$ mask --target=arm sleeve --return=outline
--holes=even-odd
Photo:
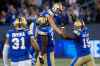
[[[3,50],[3,60],[4,66],[8,66],[8,51],[9,45],[7,44],[5,44]]]
[[[49,8],[48,13],[49,15],[54,16],[54,14]]]
[[[36,34],[36,23],[31,23],[30,25],[30,29],[29,29],[28,33],[32,39],[33,38],[34,38]]]
[[[9,39],[9,33],[7,33],[6,36],[7,39]]]
[[[7,33],[6,36],[6,41],[3,48],[3,60],[4,66],[8,66],[8,53],[9,45],[8,45],[9,33]]]
[[[44,13],[44,16],[48,17],[49,16],[54,16],[54,14],[50,9]]]

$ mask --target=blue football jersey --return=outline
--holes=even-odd
[[[51,26],[49,24],[47,19],[46,25],[45,23],[43,26],[38,26],[38,30],[44,32],[48,34],[53,32],[53,30]],[[39,16],[42,16],[46,18],[51,14],[47,13],[49,12],[45,10],[39,14],[41,15]]]
[[[34,37],[32,33],[33,32],[31,32],[28,30],[22,30],[24,29],[20,30],[17,30],[17,31],[14,29],[10,30],[9,30],[7,34],[7,36],[9,47],[9,54],[11,61],[15,62],[24,60],[29,59],[29,49],[31,45],[30,41],[30,37],[33,36]]]
[[[54,13],[54,17],[56,25],[60,27],[63,27],[64,25],[69,23],[69,19],[67,14],[66,13],[62,14],[64,13]]]
[[[45,25],[45,24],[42,26],[38,26],[38,32],[43,32],[47,34],[48,39],[48,43],[47,50],[48,52],[53,50],[54,48],[54,41],[53,36],[54,34],[53,29],[49,24],[47,21],[48,24]],[[40,48],[40,50],[43,44],[42,43],[43,40],[41,35],[38,35],[37,39],[39,39],[37,41],[39,45]],[[52,16],[49,12],[49,11],[44,10],[40,15],[40,16],[47,17],[50,15]]]
[[[84,56],[90,54],[90,48],[89,37],[89,33],[87,29],[88,28],[85,28],[81,31],[79,31],[75,30],[74,33],[76,35],[75,44],[77,52],[78,57],[79,56]]]

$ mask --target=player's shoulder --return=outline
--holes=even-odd
[[[28,33],[27,32],[31,30],[29,28],[25,28],[27,29],[24,29],[24,32]]]
[[[49,16],[49,14],[48,10],[43,10],[40,14],[40,16],[47,16],[45,17]]]
[[[88,27],[86,27],[83,29],[83,33],[84,32],[88,33],[89,31]]]
[[[9,33],[15,32],[15,29],[10,29],[6,32]]]
[[[31,29],[27,28],[26,27],[25,32],[27,35],[32,35],[33,33]]]
[[[13,29],[9,29],[6,34],[6,37],[9,38],[14,31]]]

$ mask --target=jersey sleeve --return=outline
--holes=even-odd
[[[8,39],[10,35],[9,34],[8,32],[6,35],[7,40]]]
[[[29,28],[28,35],[32,38],[34,38],[36,34],[36,24],[35,23],[31,23]]]
[[[32,30],[29,30],[28,32],[28,36],[31,36],[29,37],[34,38],[34,34],[33,34]]]
[[[48,11],[47,13],[46,11],[44,14],[45,17],[48,17],[49,15]]]
[[[48,13],[49,15],[54,16],[54,14],[49,8]]]

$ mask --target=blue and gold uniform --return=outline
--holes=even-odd
[[[92,58],[90,51],[90,46],[91,48],[89,41],[89,32],[87,28],[84,23],[79,20],[77,20],[74,24],[74,28],[73,32],[75,36],[74,40],[76,49],[77,57],[75,57],[71,65],[72,66],[83,66],[85,64],[88,66],[94,66],[93,56]]]
[[[48,45],[47,43],[48,46],[46,47],[51,48],[49,47],[53,48],[54,46],[52,42],[53,42],[53,29],[52,28],[47,21],[49,20],[47,20],[47,16],[49,16],[49,15],[48,11],[44,11],[40,14],[40,18],[43,18],[44,23],[39,25],[38,24],[37,30],[38,28],[38,35],[45,35],[48,36]],[[38,40],[39,44],[43,41],[40,40],[42,39],[41,36],[38,36],[39,40],[39,42]]]
[[[30,42],[30,36],[33,36],[29,34],[29,30],[22,30],[24,29],[20,30],[17,30],[17,31],[14,29],[11,30],[9,30],[7,34],[7,38],[9,42],[8,43],[10,47],[9,50],[9,55],[11,59],[11,61],[16,62],[29,59],[29,48],[31,43]]]
[[[69,19],[67,14],[66,11],[64,11],[60,13],[54,13],[54,17],[56,25],[59,27],[63,27],[67,24],[69,23]],[[63,12],[64,12],[64,13],[63,14]]]
[[[74,34],[76,35],[76,40],[75,40],[77,51],[78,58],[79,57],[84,56],[90,54],[90,50],[89,37],[89,33],[87,29],[88,28],[83,28],[80,32],[79,30],[79,35]],[[76,32],[78,32],[77,30]],[[74,30],[74,32],[75,32],[75,31]]]
[[[53,58],[53,57],[51,57],[51,52],[53,52],[54,50],[53,28],[50,25],[47,18],[50,14],[48,13],[48,11],[45,10],[40,14],[39,18],[37,19],[37,33],[38,33],[37,41],[38,41],[39,47],[40,47],[40,52],[42,52],[41,55],[45,55],[46,54],[47,57],[47,63],[48,63],[48,66],[53,66],[54,65],[54,61],[51,60],[51,58]],[[54,56],[54,55],[52,55],[52,56]],[[41,63],[43,63],[40,61]],[[52,54],[53,54],[53,53]],[[53,65],[52,64],[53,64]]]
[[[4,66],[8,66],[8,60],[7,62],[8,58],[8,53],[11,60],[11,66],[31,66],[32,64],[30,57],[30,47],[33,47],[34,48],[36,52],[35,55],[38,55],[38,46],[36,40],[35,40],[33,32],[30,31],[27,27],[27,22],[25,18],[23,17],[25,16],[19,16],[18,19],[17,17],[13,23],[13,27],[15,28],[10,29],[7,33],[5,42],[3,50],[3,56]]]

